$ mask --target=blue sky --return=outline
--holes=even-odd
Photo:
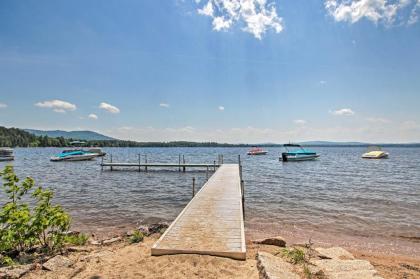
[[[226,0],[60,1],[24,1],[2,0],[0,4],[0,125],[10,127],[71,130],[88,129],[119,138],[143,141],[183,140],[231,142],[276,142],[314,140],[389,142],[420,142],[420,28],[420,0],[356,0],[352,1],[314,0],[302,1]]]

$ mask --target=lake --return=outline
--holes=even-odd
[[[420,148],[387,148],[391,158],[384,160],[368,160],[359,158],[366,149],[353,147],[314,148],[321,156],[319,160],[303,162],[279,162],[280,148],[266,148],[270,152],[265,156],[245,156],[247,148],[103,148],[106,153],[113,154],[113,161],[137,162],[139,153],[148,155],[148,162],[178,162],[178,154],[183,154],[188,163],[213,163],[218,154],[223,154],[225,162],[237,163],[239,153],[242,157],[246,199],[246,226],[248,233],[258,235],[271,231],[275,232],[288,231],[291,236],[300,231],[324,233],[328,236],[345,236],[374,239],[392,239],[403,241],[413,239],[414,254],[418,252],[420,233]],[[135,171],[101,171],[100,160],[81,162],[50,162],[49,157],[62,151],[56,148],[16,148],[14,165],[19,177],[30,176],[40,185],[54,189],[55,193],[54,201],[61,204],[72,215],[74,228],[96,233],[133,228],[147,218],[154,217],[172,221],[191,199],[192,178],[196,177],[197,189],[206,181],[206,171],[188,170],[185,174],[174,169],[169,171],[153,170],[147,173]],[[1,161],[0,168],[7,164]],[[4,193],[0,198],[4,203]]]

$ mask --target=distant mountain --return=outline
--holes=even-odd
[[[62,137],[68,139],[89,140],[115,140],[114,138],[103,135],[96,132],[90,131],[72,131],[52,130],[48,131],[29,129],[24,129],[24,131],[28,132],[37,136],[46,136],[55,138],[60,137]]]
[[[300,142],[301,145],[312,146],[364,146],[369,145],[369,143],[359,142],[342,142],[324,141],[308,141],[304,142]]]

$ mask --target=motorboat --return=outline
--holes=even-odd
[[[0,161],[10,161],[14,160],[13,149],[9,148],[0,148]]]
[[[378,146],[372,146],[368,148],[367,152],[362,155],[362,158],[369,159],[385,159],[389,157],[389,153],[382,151],[380,147]]]
[[[297,144],[285,144],[283,145],[286,151],[281,154],[282,155],[280,159],[284,162],[291,161],[302,161],[313,160],[317,159],[320,155],[313,151],[303,148],[301,145]]]
[[[106,155],[106,152],[104,152],[99,148],[90,148],[87,150],[83,150],[90,153],[94,153],[97,154],[97,157],[102,157]]]
[[[65,150],[61,153],[56,155],[50,158],[51,161],[82,161],[91,160],[99,156],[98,155],[97,153],[88,152],[83,150]]]
[[[250,150],[249,150],[247,154],[250,155],[266,155],[268,152],[262,149],[263,148],[254,147]]]

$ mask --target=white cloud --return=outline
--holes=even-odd
[[[7,104],[3,103],[0,103],[0,109],[3,109],[8,107]]]
[[[167,103],[160,103],[159,106],[164,108],[168,108],[171,106]]]
[[[418,19],[418,13],[420,10],[420,0],[417,0],[416,4],[415,4],[410,13],[409,20],[408,18],[407,24],[410,25],[417,23]]]
[[[218,110],[223,111],[225,110],[225,107],[224,106],[220,106],[219,105]]]
[[[103,109],[111,113],[116,114],[120,112],[120,109],[110,104],[103,102],[101,104],[100,102],[99,108]]]
[[[354,23],[364,18],[373,22],[376,24],[380,22],[384,23],[386,25],[390,25],[394,23],[396,19],[403,21],[411,22],[416,21],[417,10],[415,10],[420,0],[398,0],[393,1],[387,0],[326,0],[324,3],[326,9],[329,15],[333,17],[336,21],[341,22],[339,21]],[[409,7],[412,7],[412,16],[407,20],[402,11]],[[413,2],[417,1],[417,3]]]
[[[89,118],[95,120],[99,119],[98,118],[98,116],[97,115],[92,113],[93,114],[89,114],[88,117]]]
[[[308,122],[306,120],[298,119],[293,121],[295,122],[294,123],[298,125],[302,125],[302,126],[306,124]]]
[[[283,24],[283,19],[278,16],[276,9],[276,3],[274,2],[267,3],[267,0],[206,0],[204,5],[203,5],[197,10],[199,14],[211,17],[213,20],[212,22],[214,31],[223,31],[232,27],[235,22],[243,25],[243,31],[253,34],[256,39],[261,39],[268,29],[273,29],[276,33],[280,33],[284,29]],[[199,5],[202,1],[194,1]]]
[[[77,106],[73,104],[65,101],[59,100],[46,100],[48,101],[39,102],[35,104],[35,106],[43,108],[49,108],[53,109],[54,112],[63,113],[67,112],[68,111],[72,111],[76,110]]]
[[[338,116],[351,116],[355,114],[355,113],[352,109],[348,108],[342,108],[344,109],[339,109],[334,111],[330,111],[331,114]]]
[[[326,85],[327,83],[327,81],[323,80],[319,81],[319,84],[322,85]]]

